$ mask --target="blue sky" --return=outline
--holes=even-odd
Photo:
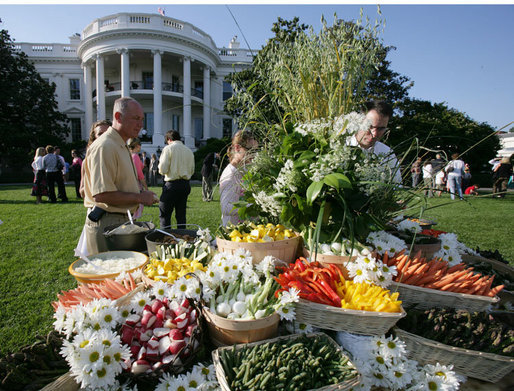
[[[392,69],[410,78],[415,83],[409,96],[434,102],[446,102],[449,106],[466,113],[473,119],[500,128],[514,120],[514,35],[511,30],[514,17],[514,5],[382,5],[381,10],[387,26],[381,36],[385,44],[398,48],[389,55]],[[234,35],[238,35],[242,46],[246,46],[241,33],[225,5],[184,5],[162,4],[138,5],[70,5],[64,4],[42,5],[4,5],[0,6],[1,28],[8,30],[12,38],[19,42],[67,43],[69,36],[76,32],[81,32],[94,19],[119,12],[134,12],[156,13],[159,6],[163,7],[168,16],[192,23],[210,35],[219,47],[226,46]],[[340,18],[349,20],[358,18],[361,6],[349,5],[234,5],[229,6],[251,47],[258,49],[273,35],[270,30],[278,16],[288,19],[298,15],[302,23],[313,25],[316,31],[320,29],[320,20],[322,13],[330,23],[335,11]],[[372,19],[377,18],[376,5],[363,5],[364,12]]]

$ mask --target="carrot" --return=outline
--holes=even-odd
[[[417,285],[418,281],[420,281],[425,275],[426,270],[430,267],[425,263],[420,266],[416,271],[416,273],[414,273],[408,278],[403,282],[406,284],[413,285]]]
[[[455,283],[449,283],[445,285],[438,290],[444,291],[448,291],[455,288]]]
[[[406,263],[409,259],[408,255],[404,255],[399,258],[397,258],[397,261],[396,266],[398,271],[402,271]]]
[[[423,267],[423,266],[424,265],[419,262],[415,262],[413,261],[409,268],[405,271],[404,276],[405,279],[408,279],[414,275],[418,273],[419,273],[419,269]]]
[[[382,261],[385,265],[390,266],[389,262],[389,258],[388,253],[386,250],[382,258]]]
[[[452,273],[454,272],[463,270],[465,268],[465,264],[461,263],[458,264],[453,266],[448,269],[448,273]]]
[[[488,292],[487,291],[487,296],[492,297],[496,296],[504,287],[504,285],[499,285],[493,288]]]

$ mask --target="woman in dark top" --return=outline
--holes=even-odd
[[[513,172],[513,167],[511,163],[509,157],[503,157],[500,164],[496,167],[495,171],[497,179],[494,183],[493,194],[500,193],[496,196],[499,198],[504,198],[507,190],[508,181]]]

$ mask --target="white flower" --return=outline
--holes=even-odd
[[[280,302],[282,305],[286,305],[286,304],[298,302],[300,297],[299,296],[300,291],[294,287],[282,292],[280,298]]]
[[[375,242],[379,242],[379,246],[382,250],[377,249],[378,252],[383,255],[387,251],[390,256],[392,256],[396,253],[402,250],[407,248],[405,241],[390,234],[384,231],[380,231],[376,232],[371,232],[367,237],[366,241],[375,247]]]
[[[278,308],[276,312],[277,312],[282,320],[285,320],[290,321],[294,319],[295,319],[295,311],[293,307],[294,306],[287,305],[286,306],[282,306]],[[256,317],[257,319],[257,315],[256,313]]]
[[[151,295],[155,297],[157,299],[162,300],[163,298],[168,296],[169,292],[169,286],[166,282],[162,281],[157,281],[152,287],[151,291]]]
[[[408,219],[406,219],[397,224],[397,229],[401,231],[406,231],[412,233],[419,233],[423,230],[422,229],[419,223],[415,221]]]
[[[130,302],[131,308],[135,313],[141,313],[145,305],[150,304],[151,300],[150,293],[146,292],[139,292],[134,295],[134,296]]]
[[[213,239],[209,228],[204,228],[206,229],[198,229],[196,233],[198,237],[198,239],[205,242],[210,243],[212,239]]]
[[[263,260],[256,265],[255,268],[260,274],[266,276],[273,272],[275,269],[275,262],[278,260],[274,257],[269,255],[263,258]]]
[[[184,376],[186,377],[188,384],[188,386],[193,389],[198,389],[205,382],[205,378],[201,371],[201,370],[192,368],[194,369],[189,373]]]
[[[53,324],[56,331],[61,332],[64,330],[67,313],[65,308],[61,305],[59,305],[56,311],[53,316],[54,319],[56,319]]]
[[[282,209],[280,203],[276,201],[275,196],[278,196],[278,194],[272,195],[268,195],[262,190],[257,193],[253,194],[256,204],[260,206],[264,213],[267,213],[274,217],[279,217],[281,213]]]

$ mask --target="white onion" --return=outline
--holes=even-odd
[[[90,259],[92,263],[103,270],[98,270],[88,263],[85,263],[79,267],[75,267],[75,271],[80,273],[95,274],[105,274],[120,273],[137,267],[141,265],[142,263],[141,259],[138,259],[134,257],[125,258],[119,257],[113,257],[110,259],[106,259],[94,258]]]

